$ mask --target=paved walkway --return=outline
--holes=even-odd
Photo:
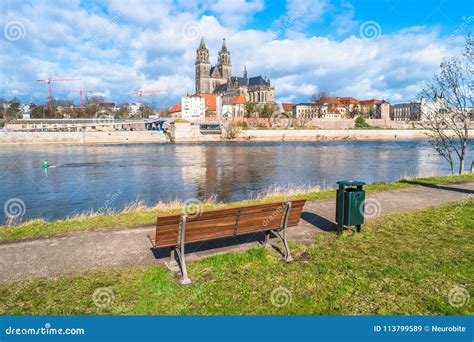
[[[119,266],[142,265],[164,263],[169,254],[166,250],[157,254],[153,253],[146,235],[153,231],[154,227],[150,227],[73,233],[62,236],[14,243],[0,244],[0,282],[9,282],[21,279],[43,276],[52,276],[64,273],[77,272],[93,269],[104,269]],[[400,190],[369,193],[366,211],[369,216],[382,216],[460,201],[474,195],[474,182],[469,183],[428,186],[422,186]],[[299,226],[288,229],[288,237],[299,242],[308,244],[314,241],[315,234],[334,229],[335,199],[307,202]],[[191,246],[186,258],[191,260],[215,253],[247,249],[259,243],[260,235],[249,238],[239,238],[238,243],[233,239],[225,239]]]

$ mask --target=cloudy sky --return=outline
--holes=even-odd
[[[184,1],[56,0],[33,1],[0,0],[0,22],[2,29],[0,56],[1,96],[6,99],[16,97],[24,101],[47,102],[46,84],[35,81],[50,77],[82,78],[81,82],[53,82],[53,97],[78,101],[78,94],[66,91],[82,88],[119,103],[138,101],[129,91],[168,89],[164,95],[147,96],[146,100],[160,107],[173,104],[183,95],[194,90],[194,71],[195,51],[202,35],[210,51],[211,62],[216,63],[218,49],[224,36],[232,56],[233,74],[240,75],[245,64],[251,76],[261,75],[270,78],[276,89],[277,101],[306,102],[313,93],[323,90],[334,96],[352,96],[360,99],[382,98],[394,103],[415,98],[423,84],[437,69],[442,58],[462,54],[464,34],[474,31],[474,4],[470,1],[410,0],[348,1],[314,0],[298,1],[230,0]]]

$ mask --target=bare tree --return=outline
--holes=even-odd
[[[353,119],[361,115],[365,117],[361,111],[360,107],[357,105],[349,103],[348,103],[343,106],[345,109],[345,116],[348,118]]]
[[[227,121],[229,122],[226,122],[223,128],[222,136],[223,138],[228,140],[232,140],[237,138],[238,133],[240,133],[242,128],[238,123],[231,121]]]
[[[453,174],[455,159],[459,164],[458,174],[462,174],[464,170],[465,157],[469,141],[469,129],[471,122],[474,84],[473,70],[473,41],[469,35],[466,39],[466,51],[463,58],[454,58],[442,61],[440,74],[435,74],[433,79],[421,93],[426,102],[422,100],[422,127],[428,130],[431,144],[440,155],[449,162]]]
[[[323,111],[326,106],[327,108],[327,100],[328,96],[326,92],[322,91],[312,95],[310,99],[313,104],[314,104],[316,111],[317,118],[321,118],[323,115]]]

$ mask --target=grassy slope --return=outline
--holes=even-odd
[[[0,314],[254,314],[448,314],[465,315],[474,313],[473,301],[459,309],[448,304],[447,294],[453,287],[462,287],[472,292],[474,284],[474,199],[457,204],[378,219],[365,226],[361,234],[352,235],[348,232],[338,239],[335,234],[320,234],[312,246],[292,245],[295,263],[284,264],[273,249],[260,247],[244,252],[212,256],[189,264],[189,272],[195,283],[191,286],[180,286],[172,273],[159,266],[124,268],[27,281],[0,286]],[[93,305],[92,294],[99,287],[109,287],[114,293],[114,302],[104,309]],[[291,301],[283,307],[272,306],[271,294],[277,287],[285,287],[291,294]]]
[[[153,224],[155,223],[157,214],[179,213],[183,210],[179,207],[159,210],[155,209],[145,209],[126,211],[109,215],[98,215],[87,217],[87,216],[71,219],[54,221],[34,220],[30,221],[18,226],[0,226],[0,242],[31,238],[53,236],[75,231],[84,231],[97,229],[116,228],[127,228]],[[366,186],[365,189],[372,192],[376,191],[401,189],[415,186],[422,183],[427,184],[448,183],[466,181],[474,181],[474,174],[467,174],[460,176],[444,176],[420,178],[405,180],[389,183],[373,183]],[[325,190],[323,191],[306,193],[288,196],[282,195],[276,195],[264,198],[253,200],[248,200],[231,203],[209,203],[203,205],[203,209],[219,208],[245,204],[282,200],[290,198],[305,198],[309,200],[313,200],[335,198],[334,190]]]

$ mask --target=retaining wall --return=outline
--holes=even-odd
[[[163,142],[168,141],[168,138],[156,131],[123,131],[101,132],[4,132],[0,131],[0,144],[83,144],[106,143],[140,143]]]
[[[424,139],[428,138],[425,131],[420,129],[321,129],[244,129],[238,135],[236,140],[331,140],[336,139],[359,140],[383,140]],[[221,135],[211,134],[201,134],[198,125],[192,125],[189,123],[177,123],[173,125],[172,134],[177,142],[212,141],[218,141],[222,140]],[[474,130],[470,130],[470,136],[474,138]]]
[[[0,145],[35,144],[93,144],[108,143],[112,144],[135,143],[159,143],[169,141],[168,137],[156,131],[128,131],[106,132],[0,132]],[[247,129],[238,133],[237,140],[334,140],[338,139],[359,140],[382,139],[386,140],[403,139],[420,139],[427,138],[426,131],[411,129],[371,129],[365,130],[343,129]],[[174,141],[179,142],[222,141],[221,134],[201,134],[198,125],[191,125],[187,123],[178,123],[173,125],[172,134]],[[470,130],[470,137],[474,139],[474,130]]]

